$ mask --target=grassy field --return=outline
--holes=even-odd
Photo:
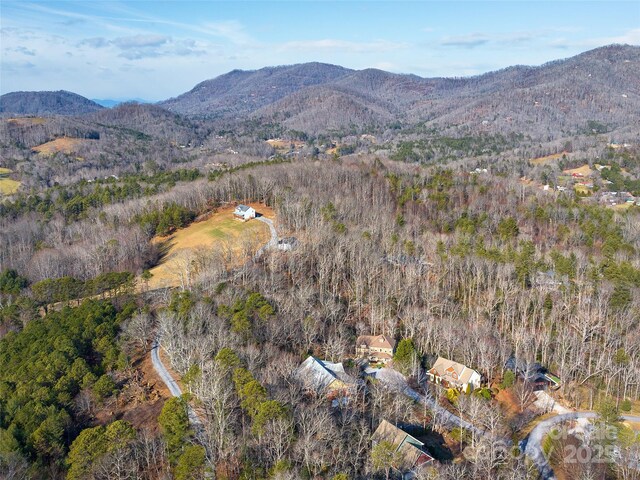
[[[161,245],[167,251],[162,263],[150,270],[152,277],[149,283],[149,289],[154,289],[173,286],[180,286],[186,268],[194,259],[198,253],[205,253],[217,250],[222,251],[232,264],[241,264],[247,260],[246,250],[249,246],[254,251],[269,241],[269,230],[266,224],[255,220],[244,222],[234,219],[232,215],[234,207],[228,207],[218,211],[205,220],[196,222],[185,228],[179,230],[167,237],[156,237],[153,241]],[[258,204],[249,204],[259,213],[268,218],[274,219],[274,213],[271,208]]]
[[[570,175],[574,174],[581,174],[585,177],[587,177],[591,175],[594,171],[592,170],[588,164],[585,164],[580,167],[573,169],[564,170],[563,173]]]
[[[52,155],[59,152],[69,154],[73,152],[81,145],[90,140],[68,137],[61,137],[32,148],[32,150],[44,155]]]
[[[578,193],[585,195],[589,195],[591,193],[591,189],[583,185],[574,185],[574,190]]]
[[[561,159],[563,155],[565,155],[568,153],[563,151],[564,152],[549,155],[532,159],[530,159],[530,163],[533,165],[542,165]]]
[[[7,168],[0,167],[0,195],[10,195],[16,192],[20,186],[21,182],[8,178],[8,175],[13,171]]]
[[[46,119],[42,117],[18,117],[14,118],[8,118],[6,122],[16,124],[21,126],[38,125],[46,123]]]
[[[305,147],[305,142],[297,140],[272,139],[271,139],[265,141],[271,146],[277,150],[282,151],[288,151],[293,144],[295,149],[299,149]]]

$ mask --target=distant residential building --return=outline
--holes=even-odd
[[[562,286],[569,286],[569,279],[567,275],[558,275],[554,270],[549,270],[547,271],[537,271],[535,276],[532,280],[533,285],[540,288],[556,288]]]
[[[392,360],[396,344],[395,340],[389,338],[384,335],[372,336],[364,335],[359,337],[356,342],[356,356],[360,358],[366,358],[372,362],[379,362],[385,364],[389,363]]]
[[[297,368],[295,374],[296,378],[303,384],[308,391],[318,395],[326,395],[331,398],[343,396],[347,396],[356,385],[357,380],[345,372],[344,367],[342,363],[333,363],[310,356]]]
[[[393,467],[404,473],[411,472],[434,462],[434,458],[424,451],[424,443],[414,437],[398,427],[383,419],[379,426],[373,434],[372,439],[374,446],[382,442],[388,442],[395,447],[395,452],[399,454],[399,463]]]
[[[298,242],[297,238],[293,237],[286,237],[278,240],[277,248],[280,250],[284,251],[288,251],[293,250],[298,246]]]
[[[476,371],[462,364],[439,356],[432,368],[427,373],[430,381],[436,384],[441,385],[446,388],[459,388],[464,391],[472,391],[480,387],[481,383],[481,375]]]
[[[513,372],[524,380],[532,385],[534,391],[550,389],[555,390],[559,389],[561,385],[561,381],[559,377],[549,372],[548,369],[537,362],[529,363],[521,359],[517,359],[513,356],[506,361],[505,367]]]
[[[248,220],[256,217],[256,212],[254,208],[245,205],[239,204],[235,209],[233,213],[234,217],[240,219],[244,220]]]

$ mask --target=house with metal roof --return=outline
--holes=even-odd
[[[234,217],[238,219],[244,220],[248,220],[255,217],[256,213],[255,209],[249,206],[244,205],[240,204],[235,209],[233,213]]]
[[[310,356],[297,368],[295,374],[296,378],[303,384],[308,391],[317,394],[326,394],[330,396],[336,393],[346,393],[357,384],[357,380],[345,372],[344,367],[342,363],[333,363]]]

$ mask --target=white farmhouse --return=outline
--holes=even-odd
[[[256,217],[256,212],[254,208],[245,205],[239,204],[235,209],[233,214],[235,218],[243,220],[248,220]]]

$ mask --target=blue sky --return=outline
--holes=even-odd
[[[576,1],[529,2],[525,1],[336,1],[268,1],[200,2],[150,0],[107,2],[95,0],[38,2],[2,0],[0,4],[0,93],[20,90],[69,90],[91,98],[142,98],[154,101],[177,95],[192,88],[197,83],[234,69],[255,69],[267,66],[319,61],[359,69],[373,67],[400,73],[412,73],[422,76],[469,76],[517,64],[535,65],[611,43],[640,44],[640,4],[637,0],[588,2]]]

